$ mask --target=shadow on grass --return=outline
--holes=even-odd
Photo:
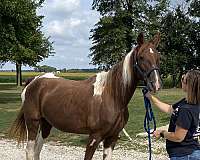
[[[0,91],[4,90],[8,90],[6,91],[11,90],[16,90],[17,87],[15,83],[10,84],[12,83],[1,83],[0,86]]]
[[[88,141],[88,135],[79,134],[69,133],[63,132],[58,130],[54,128],[52,128],[50,136],[46,139],[49,141],[54,141],[59,142],[59,143],[68,145],[77,146],[85,147]]]
[[[8,93],[0,92],[0,104],[4,104],[13,103],[19,102],[21,100],[20,95],[20,93]]]

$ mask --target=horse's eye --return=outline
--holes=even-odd
[[[139,59],[142,60],[145,58],[142,56],[140,56]]]

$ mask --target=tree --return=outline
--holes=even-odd
[[[200,64],[199,59],[199,48],[197,44],[198,44],[199,40],[197,35],[199,30],[197,28],[196,22],[192,20],[190,16],[182,10],[180,6],[179,6],[173,11],[171,11],[163,17],[161,29],[162,35],[162,43],[160,49],[164,59],[161,66],[162,71],[161,72],[165,75],[172,75],[173,81],[173,86],[175,87],[179,81],[184,71],[195,67]]]
[[[44,0],[35,1],[29,0],[4,0],[0,2],[0,33],[1,31],[0,38],[0,62],[4,64],[9,61],[16,64],[17,85],[22,85],[21,74],[21,65],[28,65],[32,66],[36,65],[36,63],[41,61],[48,56],[53,53],[52,42],[49,41],[49,36],[47,39],[41,31],[42,24],[42,20],[43,16],[38,16],[35,11],[41,6]]]
[[[145,35],[149,36],[154,34],[158,30],[161,17],[168,5],[168,0],[131,0],[127,1],[115,0],[93,0],[93,8],[100,12],[101,17],[100,21],[96,24],[94,29],[91,30],[91,34],[90,39],[92,39],[93,43],[89,57],[92,57],[92,64],[97,65],[101,68],[107,69],[114,64],[121,60],[123,56],[127,54],[132,48],[133,44],[136,44],[135,40],[137,36],[139,31],[145,31]]]
[[[121,21],[120,23],[118,17],[106,16],[107,17],[102,17],[98,23],[95,25],[98,27],[92,30],[93,34],[94,35],[89,38],[93,39],[93,44],[95,44],[91,49],[92,53],[88,56],[92,57],[92,63],[95,65],[99,65],[100,68],[107,69],[121,59],[128,49],[128,45],[125,40],[126,38],[126,31],[127,29]],[[129,45],[131,44],[130,42]]]
[[[199,46],[200,42],[200,9],[199,11],[200,5],[200,1],[198,0],[188,0],[191,1],[190,5],[188,11],[189,9],[189,16],[190,16],[193,23],[192,25],[193,31],[192,33],[191,31],[190,38],[191,39],[194,49],[193,47],[194,53],[194,65],[198,67],[199,69],[200,67],[200,44]]]

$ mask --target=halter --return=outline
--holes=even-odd
[[[147,71],[148,72],[143,72],[141,68],[139,66],[137,60],[133,67],[137,70],[135,71],[139,71],[137,72],[142,76],[145,81],[147,81],[147,80],[153,71],[156,70],[159,72],[160,72],[160,69],[158,67],[154,67]]]
[[[158,67],[154,67],[149,70],[146,72],[142,71],[142,70],[138,64],[137,59],[137,55],[136,57],[137,53],[137,46],[134,51],[135,53],[134,52],[135,57],[134,55],[134,60],[135,62],[133,66],[135,70],[139,73],[140,77],[141,75],[143,79],[146,83],[147,81],[147,80],[153,71],[156,70],[159,72],[160,72],[160,69]]]

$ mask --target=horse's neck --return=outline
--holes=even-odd
[[[129,62],[129,60],[133,58],[132,57],[126,57],[124,60],[116,65],[109,71],[108,76],[107,87],[111,96],[112,96],[115,102],[123,106],[127,106],[136,88],[138,80],[136,76],[134,75],[133,70],[132,62]],[[127,55],[130,56],[132,55]],[[129,59],[127,58],[131,58]]]
[[[127,106],[132,97],[134,92],[135,92],[138,81],[139,80],[135,77],[133,72],[131,73],[134,75],[131,75],[131,78],[129,82],[127,83],[126,83],[123,81],[122,80],[123,84],[121,84],[121,91],[120,98],[123,103],[124,106]]]

